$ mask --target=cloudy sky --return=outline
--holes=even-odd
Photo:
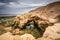
[[[0,16],[4,16],[9,15],[7,16],[12,15],[18,15],[23,13],[24,12],[28,12],[29,11],[37,8],[45,5],[52,2],[59,1],[60,1],[60,0],[0,0]]]

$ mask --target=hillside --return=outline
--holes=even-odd
[[[51,20],[53,21],[54,20],[54,21],[58,21],[53,19],[57,19],[57,17],[60,17],[60,2],[56,2],[49,4],[47,6],[44,6],[31,11],[27,13],[23,14],[19,16],[16,16],[18,22],[20,20],[21,22],[20,22],[21,24],[20,24],[22,26],[24,23],[26,23],[27,21],[32,19],[32,17],[34,17],[36,16],[39,17],[40,19],[42,19],[42,20],[48,20],[49,22],[51,22]],[[20,20],[21,19],[21,20]]]
[[[1,19],[0,22],[0,40],[56,40],[54,39],[58,40],[55,38],[60,38],[60,0],[59,2],[55,2],[47,5],[45,6],[40,7],[34,10],[29,11],[31,12],[25,13],[21,15],[15,16],[17,17],[9,18]],[[22,35],[22,36],[21,37],[21,35]]]

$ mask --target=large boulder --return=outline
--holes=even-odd
[[[34,38],[31,34],[25,34],[21,36],[20,39],[21,40],[35,40],[35,36]]]
[[[44,31],[43,37],[53,39],[60,38],[60,23],[57,23],[52,26],[49,26],[47,27],[45,33]]]
[[[10,32],[6,32],[8,33],[5,33],[1,35],[0,36],[0,40],[13,40],[13,37],[11,33]]]
[[[9,32],[5,33],[1,35],[0,36],[0,40],[35,40],[35,36],[34,38],[31,34],[25,34],[20,36],[18,35],[13,35]]]
[[[35,40],[53,40],[51,39],[42,37],[37,39]]]
[[[19,35],[15,35],[15,36],[10,33],[10,32],[6,32],[8,33],[5,33],[1,35],[0,36],[0,40],[20,40],[20,36]]]
[[[13,35],[13,40],[20,40],[20,36],[19,35],[15,35],[14,37]]]

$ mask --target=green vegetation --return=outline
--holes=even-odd
[[[6,30],[5,29],[5,28],[10,27],[13,22],[14,18],[0,18],[0,35],[8,31]]]
[[[14,21],[14,18],[2,18],[4,19],[0,19],[0,24],[5,26],[9,26],[13,23],[14,23],[13,19]]]
[[[0,35],[6,32],[6,30],[4,30],[4,29],[1,25],[0,28]]]
[[[29,29],[25,30],[27,29],[23,30],[24,32],[21,34],[29,33],[27,34],[31,34],[36,38],[40,37],[40,35],[39,31],[35,28],[36,29]]]

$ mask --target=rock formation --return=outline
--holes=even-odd
[[[24,31],[27,32],[24,29],[29,29],[29,31],[28,32],[33,34],[32,31],[30,31],[31,28],[34,29],[37,28],[38,32],[37,31],[36,32],[34,31],[34,34],[37,33],[35,36],[37,36],[38,33],[39,37],[37,40],[54,40],[55,38],[60,38],[60,1],[59,2],[55,2],[42,7],[40,7],[36,9],[24,14],[15,17],[14,22],[12,24],[14,26],[14,28],[13,27],[10,29],[10,27],[9,28],[5,28],[5,30],[12,31],[11,33],[9,32],[8,33],[4,33],[4,34],[0,35],[0,40],[36,40],[35,37],[33,37],[31,34],[24,34],[25,35],[19,36],[19,35],[12,35],[12,32],[13,32],[13,34],[15,33],[15,34],[18,34],[18,33],[24,33]],[[11,30],[11,29],[14,29],[14,33],[13,30]],[[33,25],[31,26],[31,25]],[[17,29],[18,28],[18,29]],[[9,30],[8,29],[9,29]],[[30,32],[29,31],[30,31]],[[39,32],[39,33],[38,32]],[[39,35],[40,34],[40,35]],[[42,37],[42,38],[41,38]]]
[[[25,34],[21,36],[20,39],[21,40],[35,40],[35,38],[30,34]]]
[[[49,26],[47,27],[45,33],[44,31],[43,37],[52,39],[59,38],[60,38],[60,23],[57,23],[52,26]]]
[[[0,35],[0,40],[13,40],[13,37],[11,33],[10,32],[6,32],[8,33],[4,33],[3,35]]]
[[[38,19],[40,19],[47,21],[50,21],[48,22],[53,23],[57,22],[58,18],[55,17],[60,17],[60,1],[58,2],[56,2],[49,4],[46,6],[41,7],[31,11],[27,13],[23,14],[19,16],[16,16],[16,21],[19,23],[20,27],[24,25],[26,23],[27,23],[28,20],[32,20],[35,19],[36,21],[36,17]],[[38,21],[40,22],[41,20]]]
[[[38,25],[44,24],[46,23],[50,24],[51,23],[54,25],[48,25],[45,32],[44,31],[43,37],[48,37],[52,39],[54,39],[60,37],[60,33],[59,35],[60,31],[59,32],[60,28],[59,30],[60,26],[60,20],[59,22],[60,18],[60,1],[58,2],[56,2],[49,4],[46,6],[41,7],[31,11],[22,15],[18,16],[16,16],[17,21],[16,19],[16,21],[20,24],[21,29],[25,24],[26,23],[30,20],[35,20],[37,21]],[[38,20],[36,20],[36,19],[37,19]]]
[[[35,38],[30,34],[25,34],[20,36],[18,35],[13,35],[9,32],[6,33],[2,35],[0,35],[0,40],[35,40]]]

